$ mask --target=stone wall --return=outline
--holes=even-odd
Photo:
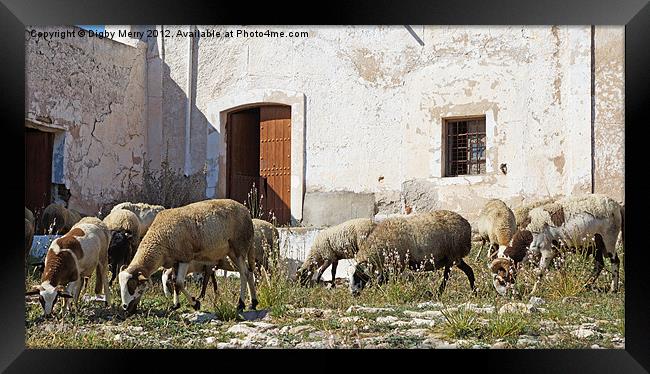
[[[35,126],[56,131],[63,136],[63,163],[55,157],[55,171],[53,175],[59,183],[61,178],[71,194],[68,206],[87,214],[96,214],[101,203],[110,201],[121,193],[132,183],[141,183],[142,165],[146,131],[145,122],[145,63],[146,43],[138,43],[136,47],[123,44],[107,38],[74,37],[45,39],[31,36],[27,26],[26,39],[26,120]],[[65,27],[36,27],[37,31],[71,30],[77,28]]]

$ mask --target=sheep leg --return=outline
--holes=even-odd
[[[608,240],[605,244],[605,249],[604,251],[609,259],[611,264],[612,280],[610,286],[610,292],[618,292],[619,277],[619,273],[620,261],[616,252],[616,244],[618,235],[619,234],[615,232],[608,235]]]
[[[111,262],[111,278],[109,282],[109,286],[112,286],[113,282],[116,277],[117,273],[118,265],[117,261],[113,260]]]
[[[210,270],[208,266],[204,266],[203,269],[203,274],[202,285],[200,294],[198,298],[201,300],[204,298],[208,283],[210,279],[209,274]]]
[[[245,307],[244,301],[247,295],[248,271],[248,267],[245,260],[243,256],[236,257],[233,259],[234,256],[230,256],[234,261],[237,265],[238,269],[240,273],[240,296],[237,308],[238,311],[243,311]]]
[[[594,240],[596,248],[594,254],[594,268],[585,286],[586,288],[590,288],[596,281],[601,272],[604,267],[603,253],[606,249],[601,235],[597,233],[594,237]]]
[[[332,275],[332,280],[331,285],[333,289],[335,287],[336,271],[338,264],[338,260],[334,260],[331,265],[332,267],[331,271]]]
[[[189,262],[179,262],[178,267],[175,284],[177,289],[179,289],[185,296],[195,310],[200,310],[200,302],[187,291],[184,286],[185,282],[185,278],[189,267]]]
[[[108,281],[108,275],[107,273],[108,269],[107,259],[104,263],[100,263],[101,276],[102,281],[103,285],[103,292],[105,296],[105,305],[108,306],[110,305],[110,287]],[[98,274],[97,275],[98,278],[100,275]]]
[[[258,306],[258,301],[256,295],[255,275],[254,274],[255,262],[253,262],[249,261],[248,275],[247,278],[249,287],[251,294],[251,309],[255,311],[257,304]]]
[[[168,283],[171,276],[172,276],[173,268],[169,268],[164,270],[161,276],[161,280],[163,288],[164,295],[169,298],[169,292]]]
[[[446,284],[448,280],[451,267],[449,265],[445,265],[444,269],[443,278],[441,285],[440,285],[437,293],[439,298],[442,294],[446,286]]]
[[[317,284],[320,283],[320,282],[322,275],[327,267],[329,267],[332,263],[332,261],[328,259],[319,267],[316,277],[316,282]]]
[[[95,270],[96,274],[95,285],[95,289],[94,291],[96,295],[97,295],[102,292],[103,288],[103,279],[102,274],[103,274],[100,263],[98,263]]]
[[[473,271],[471,267],[461,259],[457,265],[456,266],[465,273],[469,281],[471,290],[473,291],[476,296],[477,291],[475,287],[475,279]]]
[[[541,256],[539,264],[539,267],[537,271],[537,279],[530,294],[534,294],[537,290],[544,274],[547,268],[554,257],[554,252],[552,247],[550,248],[542,249],[540,250]]]
[[[216,270],[212,269],[211,272],[211,278],[213,286],[214,295],[216,296],[218,293],[217,283],[216,276]]]

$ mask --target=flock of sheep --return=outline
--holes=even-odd
[[[33,216],[26,208],[26,256],[34,232],[64,234],[52,242],[47,252],[41,282],[26,292],[29,297],[38,297],[46,316],[50,316],[59,297],[64,299],[64,308],[68,308],[67,298],[74,298],[76,307],[84,281],[96,270],[95,294],[103,293],[106,305],[110,305],[110,287],[114,279],[118,278],[122,308],[129,314],[134,313],[145,290],[151,285],[150,276],[161,268],[164,292],[169,296],[171,287],[174,309],[180,307],[179,293],[183,294],[197,311],[210,279],[216,288],[215,269],[240,272],[240,290],[238,310],[242,310],[250,289],[252,310],[258,305],[254,275],[263,268],[269,272],[269,256],[278,253],[279,232],[270,223],[252,218],[244,205],[229,199],[212,199],[172,209],[140,203],[123,203],[118,205],[102,220],[95,217],[82,217],[79,213],[53,204],[46,209],[36,231]],[[331,265],[333,279],[340,259],[354,259],[355,263],[349,283],[350,292],[357,296],[369,282],[385,283],[390,275],[408,268],[428,271],[444,268],[443,279],[437,293],[443,293],[452,265],[466,273],[471,289],[476,292],[474,270],[463,260],[470,252],[472,240],[489,244],[488,254],[494,289],[503,296],[515,287],[517,271],[525,263],[539,257],[538,278],[532,292],[537,290],[541,278],[559,247],[578,248],[595,242],[594,269],[586,285],[595,282],[604,266],[603,255],[609,259],[613,276],[610,291],[618,291],[619,260],[615,248],[619,234],[623,229],[623,206],[605,195],[592,194],[583,196],[540,201],[512,210],[500,200],[490,199],[480,213],[475,234],[467,220],[457,213],[443,210],[387,218],[381,221],[354,219],[321,231],[316,238],[305,261],[295,275],[302,286],[319,281],[324,271]],[[204,274],[201,293],[197,299],[185,289],[185,275],[195,272]]]

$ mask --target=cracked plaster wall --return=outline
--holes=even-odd
[[[135,46],[130,46],[108,39],[71,37],[62,40],[57,38],[50,40],[34,37],[26,33],[26,118],[43,126],[51,126],[64,129],[63,180],[71,195],[69,206],[87,214],[95,214],[102,203],[113,199],[126,189],[130,181],[141,185],[143,155],[145,140],[145,65],[146,43],[140,43]],[[65,30],[69,27],[38,27],[42,31]]]

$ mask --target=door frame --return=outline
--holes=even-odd
[[[248,108],[266,105],[286,105],[291,107],[291,223],[294,224],[302,220],[305,185],[305,108],[306,97],[303,93],[277,89],[267,89],[265,90],[233,91],[208,104],[207,116],[209,123],[207,130],[207,164],[208,170],[206,178],[207,186],[205,195],[209,198],[225,197],[227,180],[227,156],[226,125],[228,113]]]

